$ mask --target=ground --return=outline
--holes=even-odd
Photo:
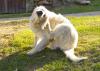
[[[79,56],[87,56],[88,58],[88,59],[81,62],[77,63],[72,62],[66,58],[63,52],[59,50],[51,50],[47,48],[40,52],[34,55],[30,56],[26,55],[26,54],[32,47],[30,46],[34,43],[35,39],[34,40],[35,34],[29,29],[28,25],[29,21],[29,17],[26,17],[31,15],[31,13],[15,14],[0,14],[0,18],[4,18],[2,19],[0,19],[0,71],[100,71],[100,11],[100,0],[91,0],[92,2],[91,4],[86,6],[80,5],[73,5],[62,7],[60,7],[52,11],[56,11],[58,13],[66,14],[66,15],[71,21],[79,33],[78,48],[75,49],[75,54]],[[92,17],[90,13],[87,13],[81,14],[82,16],[81,18],[80,14],[70,14],[70,15],[67,13],[74,13],[85,12],[89,12],[91,11],[97,11],[95,15],[94,12]],[[15,18],[17,17],[22,17],[20,18]],[[23,17],[25,18],[22,18]],[[9,18],[11,19],[8,19]]]
[[[1,46],[0,47],[4,46],[8,46],[9,45],[9,41],[12,36],[14,36],[14,33],[18,31],[23,30],[29,26],[25,26],[29,24],[25,24],[28,22],[24,23],[20,23],[24,20],[21,21],[19,21],[15,22],[17,21],[5,22],[4,21],[2,22],[1,20],[0,25],[0,40],[1,38],[0,43]]]
[[[33,44],[34,42],[34,35],[31,30],[30,30],[28,26],[29,20],[25,19],[26,20],[8,21],[0,21],[0,56],[0,70],[3,71],[100,71],[100,16],[85,16],[81,17],[69,16],[68,17],[71,21],[77,30],[78,30],[79,36],[78,48],[75,49],[75,51],[76,55],[81,56],[88,56],[89,59],[85,60],[81,62],[77,63],[72,62],[67,59],[62,51],[58,50],[51,50],[47,48],[40,52],[34,55],[30,56],[26,55],[26,52],[31,49],[32,42]]]

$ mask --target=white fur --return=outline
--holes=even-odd
[[[55,13],[48,10],[44,7],[42,6],[38,6],[40,7],[36,7],[33,12],[31,17],[31,21],[30,25],[32,30],[36,35],[37,41],[36,39],[35,46],[35,47],[26,54],[30,55],[34,54],[42,50],[48,45],[49,45],[51,49],[56,49],[58,47],[65,53],[66,57],[67,57],[71,60],[75,62],[77,62],[84,59],[87,59],[87,57],[79,57],[75,56],[74,52],[74,48],[78,47],[77,46],[78,40],[78,34],[76,30],[69,20],[60,14],[55,14]],[[38,11],[42,11],[43,13],[39,18],[36,12]]]

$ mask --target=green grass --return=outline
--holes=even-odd
[[[31,13],[23,13],[11,14],[2,14],[4,13],[0,14],[0,18],[12,18],[23,17],[27,17],[31,15]]]
[[[12,42],[11,45],[12,43],[12,47],[28,47],[32,44],[33,44],[35,40],[34,39],[34,35],[31,30],[25,30],[21,31],[15,34],[14,37],[11,42]],[[20,35],[20,33],[21,33],[21,34]],[[13,39],[14,39],[14,40],[13,41]]]
[[[100,1],[100,0],[91,0],[91,4],[89,5],[73,5],[73,4],[69,6],[60,7],[53,10],[55,11],[55,12],[64,14],[68,13],[66,14],[70,13],[74,13],[85,12],[97,11],[100,11],[100,3],[99,5]]]
[[[87,56],[90,58],[84,61],[79,63],[75,63],[68,60],[65,56],[63,52],[59,50],[51,50],[47,48],[40,52],[36,54],[31,56],[27,56],[26,53],[27,51],[31,49],[30,44],[31,46],[33,41],[34,43],[34,34],[28,29],[18,32],[14,34],[13,38],[11,38],[11,41],[9,47],[0,48],[0,57],[2,57],[2,59],[0,61],[0,71],[35,71],[33,70],[40,71],[100,71],[100,16],[95,16],[91,17],[68,17],[76,28],[78,30],[79,34],[79,40],[78,47],[79,48],[75,49],[75,53],[80,56]]]

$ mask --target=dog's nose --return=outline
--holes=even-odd
[[[40,16],[44,13],[42,11],[38,11],[36,12],[38,16]]]

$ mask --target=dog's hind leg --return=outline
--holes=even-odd
[[[42,37],[44,38],[40,38],[37,42],[36,46],[27,53],[29,55],[35,54],[35,53],[39,52],[45,48],[48,43],[48,39],[45,38],[47,37]]]
[[[71,61],[76,62],[82,61],[83,60],[88,58],[86,57],[77,57],[74,53],[74,48],[67,50],[64,51],[64,52],[67,58],[68,57]]]

